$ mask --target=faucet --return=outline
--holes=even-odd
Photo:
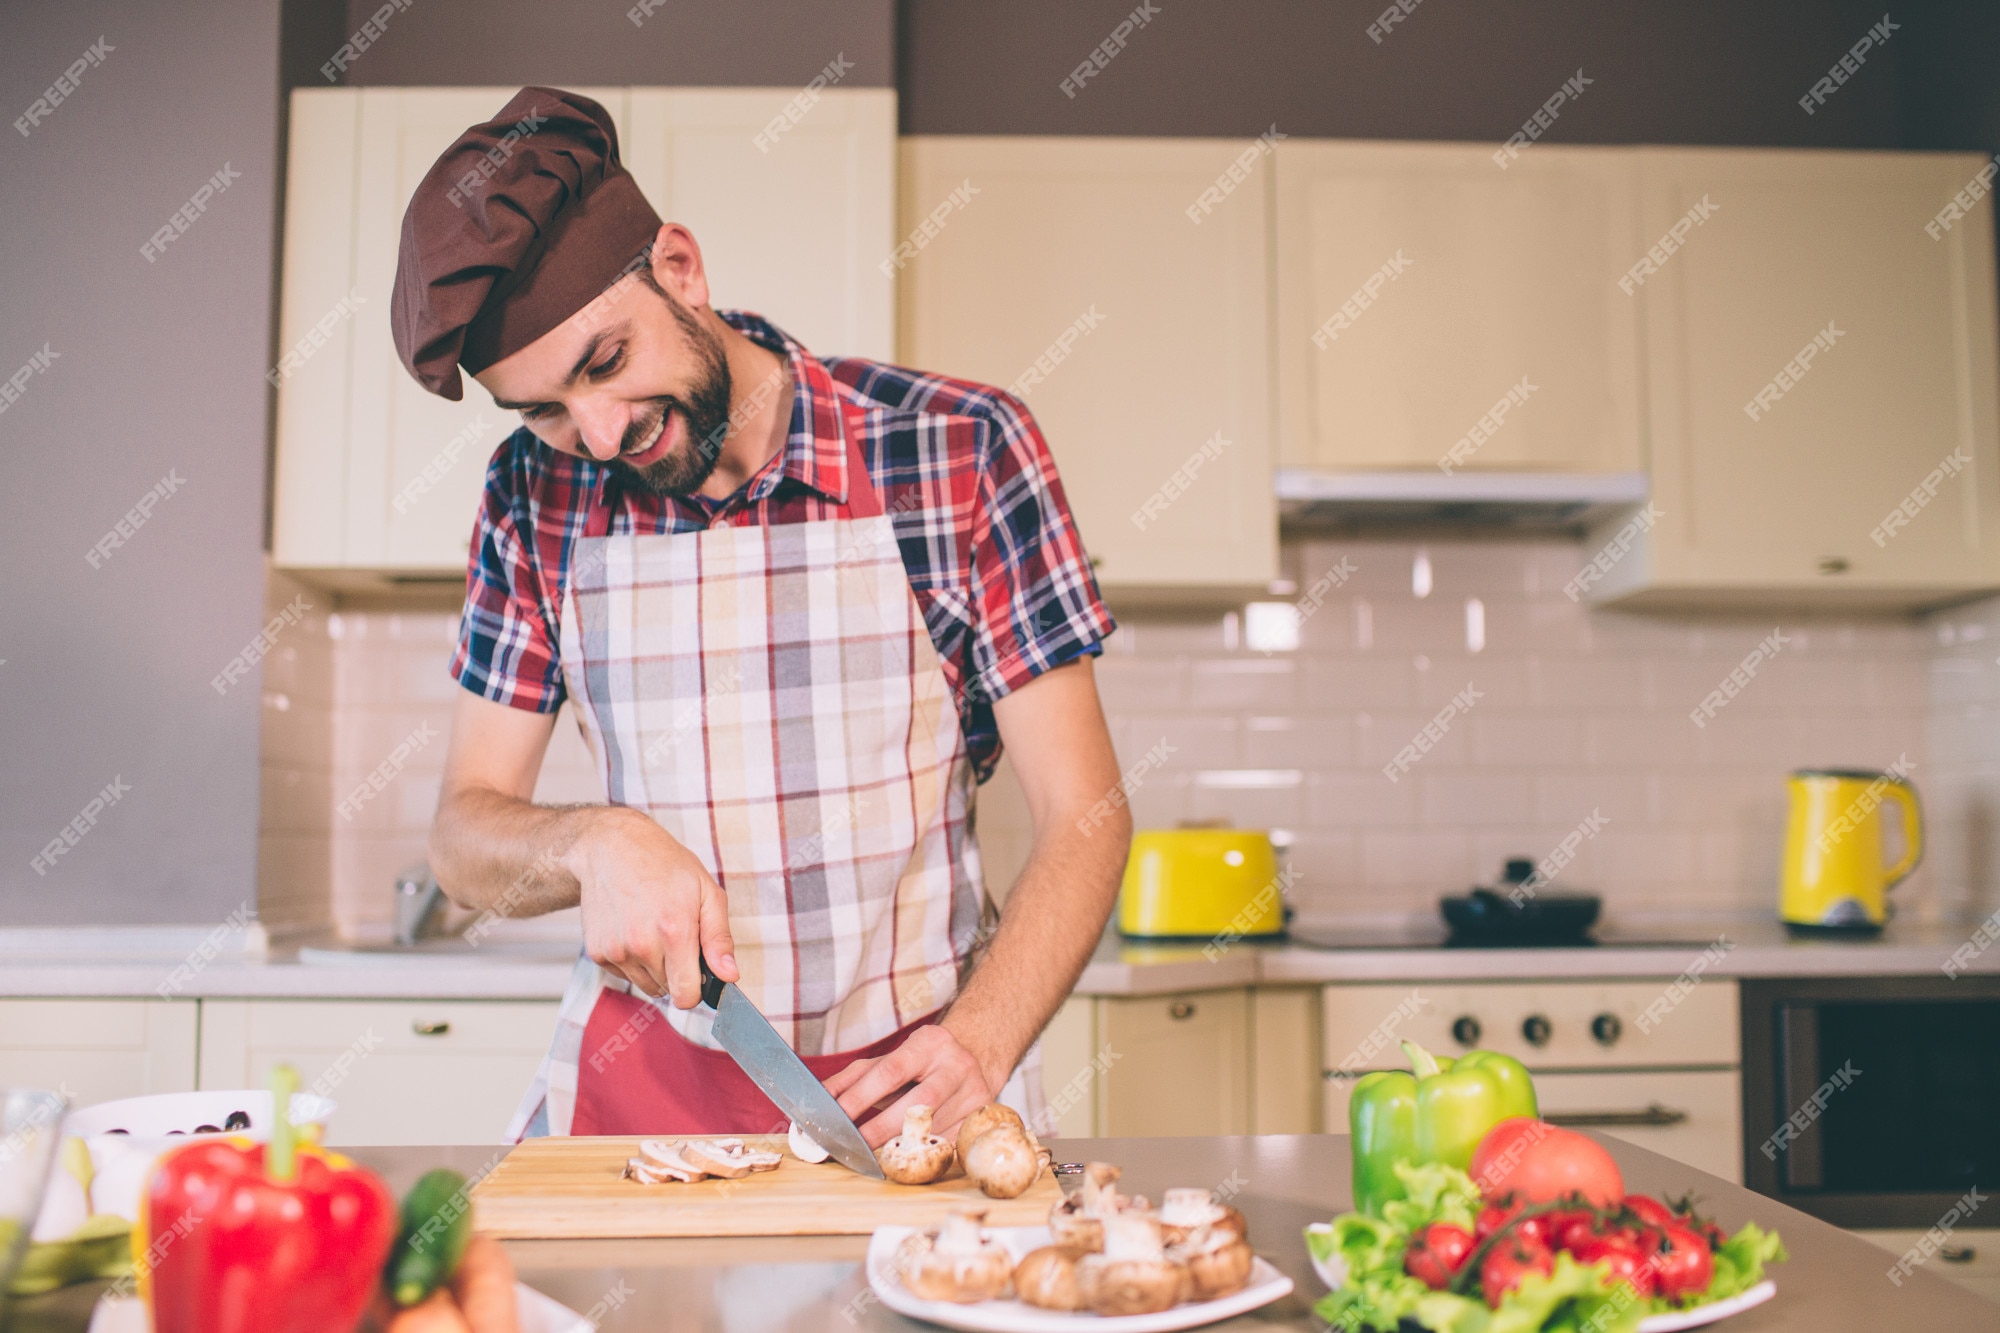
[[[412,947],[428,933],[441,914],[444,895],[435,877],[425,865],[404,870],[396,879],[394,939],[397,946]]]

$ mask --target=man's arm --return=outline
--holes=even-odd
[[[644,813],[619,806],[537,807],[531,798],[556,715],[528,712],[462,690],[458,695],[438,809],[430,834],[429,861],[442,889],[461,907],[529,917],[582,903],[586,950],[594,960],[650,996],[670,994],[677,1007],[688,1008],[699,1002],[698,946],[722,980],[738,980],[724,894],[696,857]]]
[[[1086,657],[1037,677],[995,703],[995,719],[1033,818],[1032,854],[1009,895],[985,956],[940,1024],[921,1028],[887,1057],[855,1062],[826,1082],[849,1114],[858,1116],[884,1097],[916,1084],[861,1129],[872,1145],[879,1146],[900,1131],[903,1107],[920,1102],[936,1107],[935,1132],[949,1135],[969,1111],[993,1098],[1074,985],[1096,944],[1115,899],[1129,847],[1131,820],[1123,802],[1098,822],[1084,816],[1117,787],[1120,775],[1098,698],[1091,660]]]

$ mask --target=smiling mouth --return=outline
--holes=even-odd
[[[636,462],[646,458],[661,446],[673,416],[673,409],[670,408],[663,412],[658,428],[640,448],[624,450],[620,456],[625,462]]]

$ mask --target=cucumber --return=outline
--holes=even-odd
[[[443,1167],[424,1174],[402,1201],[398,1236],[385,1267],[385,1284],[396,1306],[407,1307],[420,1303],[453,1276],[472,1234],[472,1210],[464,1174]]]

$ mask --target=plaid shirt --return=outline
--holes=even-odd
[[[719,525],[798,523],[841,516],[847,495],[849,466],[843,431],[857,431],[870,476],[895,527],[909,582],[954,694],[970,757],[981,780],[991,772],[1001,747],[990,704],[1050,668],[1098,651],[1115,625],[1102,603],[1045,440],[1023,404],[997,389],[860,359],[816,357],[760,316],[719,311],[728,324],[789,360],[795,393],[786,445],[727,499],[659,496],[636,482],[621,466],[582,459],[544,446],[524,425],[498,448],[489,466],[470,558],[467,595],[452,670],[462,687],[495,701],[538,712],[554,712],[565,699],[558,648],[560,606],[571,554],[593,510],[609,506],[609,533],[684,533]]]

